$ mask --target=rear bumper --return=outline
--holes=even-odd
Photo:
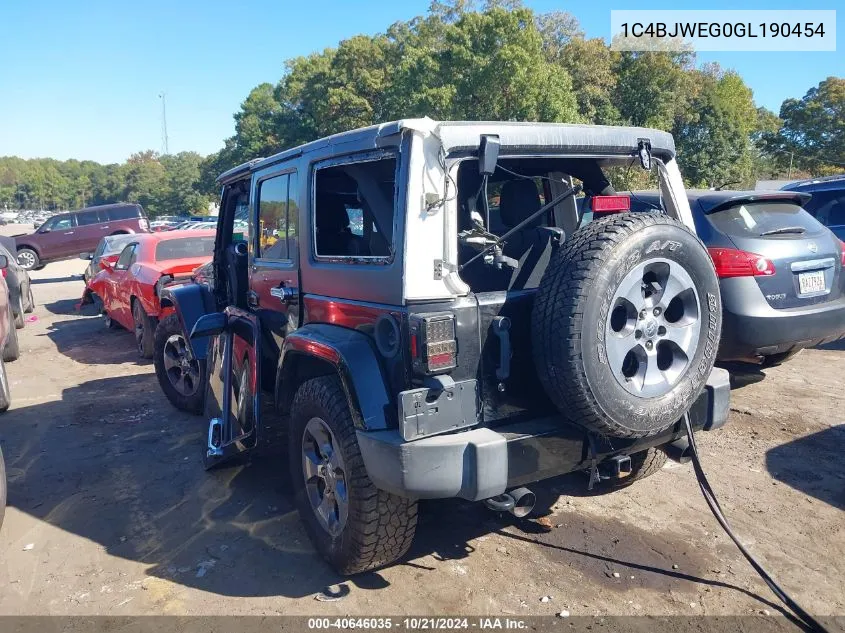
[[[718,359],[724,361],[753,359],[757,357],[797,350],[836,340],[845,336],[845,297],[806,308],[773,309],[768,303],[754,280],[750,278],[722,280],[721,289],[723,304],[723,327]]]
[[[368,474],[378,488],[409,498],[444,498],[457,497],[470,500],[480,500],[498,495],[513,487],[587,468],[590,462],[589,443],[586,432],[555,417],[551,417],[499,426],[494,429],[480,428],[405,442],[397,430],[367,432],[358,430],[357,438]],[[729,378],[726,370],[713,369],[705,390],[689,412],[694,428],[708,430],[719,428],[727,421],[729,405]],[[638,440],[623,440],[592,437],[599,462],[619,453],[628,455],[673,441],[684,434],[680,422],[660,435]]]

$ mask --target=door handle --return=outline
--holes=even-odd
[[[69,235],[74,234],[74,231],[66,231],[66,233],[64,234]]]
[[[271,296],[278,298],[283,303],[288,303],[295,297],[297,293],[295,288],[285,286],[281,286],[270,289]]]
[[[247,294],[247,302],[250,307],[259,307],[259,295],[254,290],[250,290]]]

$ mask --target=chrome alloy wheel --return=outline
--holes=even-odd
[[[701,327],[701,312],[698,294],[692,279],[685,269],[676,262],[664,259],[652,259],[639,264],[623,278],[612,299],[607,317],[604,340],[608,363],[618,383],[631,394],[645,398],[659,397],[669,392],[679,381],[689,366],[698,347]]]
[[[328,425],[321,418],[315,417],[309,420],[303,432],[302,443],[302,467],[307,497],[319,523],[331,536],[337,536],[342,532],[348,517],[349,501],[346,477],[346,468],[335,437]]]

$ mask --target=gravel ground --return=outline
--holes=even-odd
[[[0,438],[8,467],[9,506],[0,536],[0,614],[192,614],[436,614],[547,615],[566,610],[573,615],[782,615],[776,600],[713,520],[699,492],[690,466],[671,463],[655,476],[614,494],[587,494],[585,477],[573,474],[536,487],[550,509],[546,519],[520,522],[495,515],[479,505],[453,501],[423,503],[416,542],[406,560],[385,570],[349,579],[338,578],[315,554],[292,507],[283,461],[269,456],[207,475],[200,466],[200,419],[176,412],[159,391],[152,365],[136,356],[131,333],[105,330],[100,318],[74,311],[82,292],[82,260],[55,263],[33,274],[37,319],[20,332],[22,358],[8,365],[13,405],[0,420]],[[821,615],[845,616],[845,388],[845,344],[809,350],[784,366],[736,378],[729,424],[719,432],[700,434],[702,460],[728,517],[747,545],[807,609]],[[315,602],[315,595],[333,584],[343,599]]]

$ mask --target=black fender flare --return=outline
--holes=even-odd
[[[308,324],[291,333],[285,338],[280,355],[276,379],[275,398],[277,409],[285,415],[289,410],[300,378],[309,378],[336,372],[343,386],[356,428],[367,431],[388,429],[396,415],[386,386],[387,382],[372,339],[362,332],[334,325],[324,324]]]
[[[190,340],[190,334],[197,320],[202,316],[217,311],[213,295],[208,287],[202,284],[194,283],[185,283],[162,288],[160,299],[162,308],[173,307],[181,324],[187,342],[194,357],[200,360],[206,359],[208,346],[208,338],[204,337]]]

